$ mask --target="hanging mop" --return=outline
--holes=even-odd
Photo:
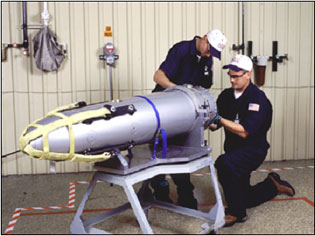
[[[37,67],[41,70],[46,72],[55,71],[59,68],[65,57],[62,49],[56,40],[56,35],[50,30],[48,25],[49,15],[47,8],[47,2],[44,2],[44,9],[41,15],[44,22],[44,26],[33,39],[34,49],[34,56]]]

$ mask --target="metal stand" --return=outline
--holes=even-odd
[[[70,228],[70,233],[75,234],[106,234],[110,233],[93,227],[93,225],[101,222],[126,210],[132,208],[143,233],[146,234],[153,234],[147,218],[147,211],[153,206],[208,221],[200,227],[204,229],[199,233],[208,233],[213,230],[215,231],[224,225],[224,209],[220,193],[213,163],[211,156],[205,156],[186,163],[174,164],[164,164],[146,168],[136,172],[125,175],[118,175],[99,171],[95,173],[91,182],[78,208]],[[155,200],[151,191],[148,186],[150,178],[160,174],[168,174],[191,173],[207,166],[210,166],[210,174],[215,192],[216,200],[216,205],[207,213],[183,207],[168,203]],[[119,185],[123,187],[130,202],[109,211],[88,219],[83,219],[81,215],[82,215],[84,208],[89,196],[98,181],[103,181]],[[132,185],[144,181],[137,195]]]

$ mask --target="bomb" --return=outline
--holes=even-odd
[[[166,139],[189,136],[194,132],[194,138],[184,141],[186,146],[204,146],[203,133],[205,128],[209,126],[214,120],[217,114],[217,109],[215,101],[209,91],[201,87],[193,87],[189,85],[184,86],[175,86],[167,89],[162,92],[154,93],[144,96],[136,96],[117,102],[106,102],[88,105],[84,102],[81,102],[62,107],[50,112],[44,117],[35,121],[26,127],[22,133],[20,139],[20,149],[25,153],[32,157],[40,159],[81,161],[86,162],[94,162],[101,161],[111,158],[111,150],[125,150],[137,145],[153,142],[158,135]]]

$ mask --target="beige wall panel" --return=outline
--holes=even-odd
[[[220,64],[217,59],[213,59],[217,62],[215,65],[215,73],[213,76],[213,82],[214,84],[212,88],[227,88],[231,86],[229,78],[227,75],[227,70],[222,70],[222,66],[230,62],[233,54],[234,55],[238,53],[232,50],[232,44],[240,45],[242,43],[241,34],[241,22],[238,18],[240,13],[238,9],[241,8],[241,3],[233,2],[235,3],[228,3],[223,9],[226,20],[224,28],[222,29],[228,40],[227,45],[222,54]],[[221,77],[220,75],[221,72]]]
[[[288,27],[287,22],[288,18],[287,20],[288,15],[287,14],[288,10],[287,7],[287,3],[278,3],[276,6],[276,10],[275,14],[277,23],[275,29],[276,30],[275,37],[278,42],[278,55],[283,55],[287,53],[287,44],[288,42],[287,37],[288,39],[287,30]],[[276,72],[272,72],[275,74],[274,79],[274,86],[283,88],[285,86],[287,78],[287,63],[286,59],[283,63],[279,64],[278,65],[278,71]],[[268,63],[271,64],[271,62]]]
[[[170,46],[171,46],[176,42],[182,41],[184,37],[183,36],[183,7],[184,3],[174,2],[171,4],[170,5]]]
[[[12,92],[13,90],[12,63],[12,55],[11,50],[7,50],[7,56],[6,54],[7,60],[4,62],[2,62],[2,69],[1,73],[2,77],[1,79],[2,87],[2,92]],[[11,31],[12,27],[11,25],[11,21],[7,20],[3,20],[2,23],[2,43],[8,43],[12,42]],[[2,4],[2,19],[9,19],[10,15],[10,7],[9,3],[5,2],[3,3]]]
[[[30,122],[33,122],[41,117],[42,117],[46,114],[44,114],[43,105],[44,107],[43,100],[43,94],[41,93],[31,93],[30,96],[30,108],[29,112],[30,116]],[[42,170],[46,170],[46,166],[45,166],[44,162],[36,160],[37,159],[31,159],[32,169],[34,174],[37,173],[46,173]]]
[[[63,93],[58,93],[58,101],[60,101],[58,107],[61,106],[73,103],[74,102],[72,98],[72,93],[70,92],[61,92]]]
[[[159,2],[161,3],[156,3],[155,9],[156,23],[155,27],[156,31],[156,59],[157,63],[156,70],[159,66],[159,62],[160,63],[165,60],[166,56],[166,54],[170,48],[170,45],[171,45],[175,44],[170,44],[169,40],[169,21],[170,23],[169,16],[169,7],[168,7],[170,3],[164,2]]]
[[[158,67],[160,62],[156,62],[155,53],[156,43],[156,39],[155,30],[153,26],[155,25],[155,14],[154,3],[150,2],[141,3],[143,4],[143,15],[144,13],[142,25],[143,32],[143,36],[142,40],[143,44],[143,52],[144,80],[145,78],[144,88],[145,90],[150,91],[155,85],[154,81],[153,80],[153,74]]]
[[[103,62],[98,59],[99,55],[103,55],[103,51],[102,49],[103,45],[100,42],[100,37],[97,36],[101,35],[104,39],[104,25],[102,31],[99,30],[99,24],[96,23],[99,21],[99,3],[95,2],[91,3],[85,3],[86,21],[85,19],[86,29],[86,51],[87,59],[86,57],[87,67],[87,79],[88,89],[95,90],[99,92],[101,97],[101,82],[100,71],[103,70]]]
[[[296,107],[296,101],[295,97],[296,97],[297,90],[293,88],[287,88],[285,94],[286,94],[284,100],[285,98],[284,113],[283,115],[284,119],[284,128],[283,137],[285,137],[286,142],[285,140],[283,147],[283,159],[288,160],[294,159],[294,154],[295,150],[294,145],[296,139],[295,130],[295,121],[297,114],[295,113]]]
[[[70,3],[62,2],[58,3],[56,3],[56,27],[57,31],[55,32],[57,37],[58,42],[67,44],[67,49],[68,55],[65,59],[61,65],[60,70],[59,68],[57,77],[58,81],[58,91],[61,92],[71,92],[72,90],[72,79],[73,81],[71,70],[71,60],[72,56],[70,50],[70,45],[71,47],[70,40],[71,35],[70,28]],[[65,105],[64,101],[60,100],[61,104],[59,105]]]
[[[23,56],[22,50],[16,49],[8,49],[13,52],[12,53],[13,57],[12,56],[13,74],[14,87],[15,91],[24,92],[28,92],[28,77],[26,73],[25,75],[25,71],[28,71],[28,64],[29,60],[27,57]],[[22,43],[23,39],[22,30],[21,32],[22,18],[22,4],[19,2],[13,2],[9,4],[11,4],[10,11],[11,18],[12,34],[11,43],[15,42],[18,43]]]
[[[142,8],[141,3],[128,3],[128,7],[129,15],[128,13],[129,20],[128,18],[129,26],[129,36],[130,40],[128,40],[129,44],[129,56],[128,58],[130,65],[131,87],[128,89],[135,90],[143,90],[143,82],[144,78],[142,72],[142,65],[143,61],[142,54],[142,47],[141,40],[142,30],[141,26],[142,14]]]
[[[308,126],[310,124],[307,123],[308,117],[308,112],[309,108],[308,104],[309,96],[309,89],[307,88],[302,88],[298,90],[297,99],[297,108],[295,112],[297,112],[297,119],[295,120],[296,124],[295,126],[296,130],[295,136],[296,134],[295,150],[296,150],[294,158],[299,160],[299,158],[303,159],[307,158],[306,153],[307,155],[307,151],[306,149],[307,145],[307,141],[306,137]]]
[[[119,94],[119,98],[122,99],[126,99],[131,97],[132,95],[132,91],[128,90],[126,91],[120,91]]]
[[[96,23],[98,20],[98,7],[98,3],[92,2],[94,3],[84,3],[85,13],[85,28],[86,40],[85,44],[86,66],[87,70],[86,71],[87,76],[86,77],[86,82],[87,86],[85,89],[89,91],[87,95],[87,99],[90,103],[92,94],[90,90],[100,90],[99,65],[103,63],[98,59],[102,53],[100,49],[99,38],[94,36],[99,35],[98,26]]]
[[[218,2],[214,2],[210,5],[211,9],[210,13],[212,17],[211,20],[210,29],[208,30],[217,29],[221,29],[227,36],[228,38],[228,34],[225,29],[223,19],[222,20],[223,12],[222,3]],[[219,85],[221,80],[226,77],[222,74],[226,72],[221,69],[223,65],[224,62],[219,60],[215,58],[213,58],[213,82],[215,86],[214,87],[215,89],[216,84]],[[227,48],[232,46],[230,45],[234,43],[232,43],[233,42],[229,41],[228,42]],[[222,59],[225,59],[224,55],[227,52],[223,52],[222,55]],[[232,57],[226,56],[230,58],[226,58],[229,62],[231,58]],[[237,8],[234,10],[237,11]],[[229,86],[231,85],[226,85]]]
[[[272,141],[271,146],[275,147],[273,150],[272,160],[282,160],[283,146],[283,140],[275,137],[284,137],[283,136],[284,116],[283,117],[284,103],[284,93],[283,95],[284,89],[274,88],[272,92],[273,94],[270,98],[273,105],[273,119],[272,136],[276,138],[273,138]]]
[[[70,47],[69,47],[71,55],[71,64],[73,81],[72,88],[75,94],[74,99],[77,100],[79,99],[78,94],[79,92],[84,91],[87,85],[86,80],[86,71],[85,64],[86,66],[85,43],[86,40],[85,35],[85,28],[84,19],[85,15],[84,8],[84,3],[74,2],[70,2],[70,30],[71,36]],[[82,99],[84,100],[87,98]]]
[[[13,100],[14,102],[14,97],[12,93],[3,93],[2,96],[1,102],[2,106],[2,114],[1,119],[2,125],[1,140],[2,144],[1,147],[1,151],[2,155],[16,151],[18,148],[15,142],[16,138],[15,127],[15,114],[14,105]],[[6,158],[2,159],[2,171],[3,175],[17,174],[17,168],[16,155],[13,155]]]
[[[184,6],[185,16],[184,23],[185,21],[184,27],[184,31],[185,33],[183,39],[187,39],[192,40],[190,39],[196,35],[197,35],[197,16],[196,7],[197,3],[195,2],[187,2]]]
[[[265,160],[272,161],[274,157],[273,156],[273,152],[274,154],[275,150],[277,147],[273,145],[274,139],[275,116],[274,113],[273,114],[271,127],[269,130],[267,134],[267,140],[270,145],[270,149],[269,149]],[[263,90],[273,106],[273,111],[274,111],[273,99],[274,99],[273,93],[271,88],[266,88]]]
[[[312,43],[314,43],[314,38],[312,37],[314,29],[314,26],[311,31],[310,28],[313,24],[314,23],[310,22],[310,17],[313,13],[314,16],[314,2],[312,3],[307,3],[301,4],[301,12],[304,14],[301,14],[300,29],[299,35],[300,39],[300,44],[296,46],[298,46],[300,50],[300,62],[299,66],[300,72],[299,78],[300,78],[299,82],[299,86],[308,86],[310,85],[310,81],[313,80],[314,82],[314,77],[310,78],[311,68],[313,67],[314,69],[314,63],[311,64],[312,60],[312,54],[309,53],[312,47]],[[313,55],[314,53],[314,47],[313,49]]]
[[[300,47],[296,45],[300,45],[300,38],[297,29],[301,28],[300,27],[300,3],[290,3],[288,9],[289,7],[288,12],[289,17],[288,20],[288,25],[291,27],[288,27],[288,46],[289,44],[288,51],[287,50],[289,60],[286,62],[288,69],[288,75],[287,86],[292,87],[297,87],[299,83],[299,74],[300,52]]]
[[[209,17],[208,19],[210,7],[208,2],[199,2],[197,5],[197,23],[196,27],[197,31],[197,34],[202,37],[204,35],[208,32],[210,28],[209,23],[210,25]]]
[[[19,138],[22,132],[25,128],[30,122],[29,115],[29,98],[27,93],[16,93],[15,96],[15,103],[16,125],[16,145],[18,148],[19,144]],[[25,155],[20,154],[19,152],[17,160],[18,172],[17,174],[31,174],[32,172],[31,159]]]
[[[78,172],[82,172],[91,171],[93,170],[93,165],[90,163],[78,163],[79,167],[78,168]]]
[[[91,91],[91,103],[97,103],[101,101],[102,101],[103,98],[101,97],[100,92],[101,91]]]
[[[114,3],[114,17],[116,28],[117,36],[114,41],[115,45],[119,48],[119,64],[117,63],[115,78],[113,85],[114,85],[114,90],[126,90],[130,88],[130,80],[131,80],[129,71],[130,69],[130,65],[128,61],[129,56],[130,52],[129,48],[130,46],[129,38],[131,37],[131,33],[128,29],[128,24],[132,23],[128,21],[128,8],[127,3]]]

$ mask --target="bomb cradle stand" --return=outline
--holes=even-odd
[[[110,233],[103,230],[95,228],[92,226],[112,217],[128,209],[132,208],[142,231],[145,234],[154,234],[151,228],[147,217],[149,209],[154,206],[171,211],[208,221],[201,226],[204,229],[199,233],[207,233],[213,230],[217,230],[224,225],[224,210],[213,163],[212,158],[208,155],[212,150],[208,147],[195,147],[173,146],[168,146],[167,155],[166,159],[158,158],[162,156],[161,151],[157,152],[157,158],[152,160],[149,158],[152,153],[147,146],[142,145],[134,148],[134,157],[128,161],[128,167],[119,163],[121,161],[96,164],[95,167],[98,171],[94,174],[93,178],[78,208],[70,228],[71,234],[99,234]],[[207,213],[196,210],[190,209],[172,204],[155,200],[153,195],[149,187],[149,180],[153,177],[160,174],[168,174],[191,173],[208,166],[210,167],[210,175],[214,189],[216,200],[216,205]],[[129,202],[114,209],[88,219],[83,219],[82,214],[86,203],[98,180],[115,184],[123,187]],[[142,186],[136,195],[133,185],[143,181]],[[125,158],[121,155],[120,158]]]

